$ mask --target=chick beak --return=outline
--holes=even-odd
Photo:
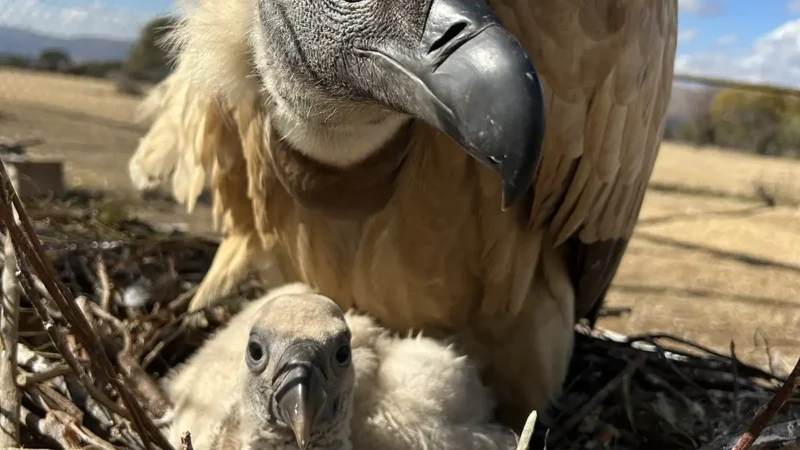
[[[310,441],[315,421],[327,398],[316,373],[305,366],[295,366],[287,370],[276,392],[276,401],[282,418],[292,429],[300,449],[306,449]]]

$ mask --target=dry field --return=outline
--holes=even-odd
[[[731,339],[735,341],[739,358],[761,365],[783,373],[800,353],[800,208],[800,162],[762,158],[710,149],[697,149],[665,143],[659,157],[637,230],[610,294],[608,306],[632,308],[630,314],[602,320],[600,325],[624,333],[669,332],[698,342],[727,353]],[[128,181],[126,163],[144,129],[133,122],[136,98],[118,95],[109,82],[0,70],[0,134],[12,138],[43,138],[47,143],[30,151],[36,156],[64,158],[69,187],[105,192],[111,197],[125,200],[142,219],[163,223],[186,223],[191,231],[205,234],[211,231],[209,209],[201,204],[193,217],[168,202],[139,202]]]

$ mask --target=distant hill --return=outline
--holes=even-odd
[[[65,38],[50,36],[24,29],[7,26],[0,26],[0,54],[36,57],[45,49],[56,48],[66,51],[75,62],[88,61],[104,61],[125,59],[133,42],[103,38],[87,37]]]

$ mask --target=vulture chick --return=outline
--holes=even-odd
[[[345,313],[329,298],[315,293],[306,285],[297,283],[282,287],[253,302],[235,317],[229,325],[206,343],[167,384],[167,392],[174,406],[174,420],[170,434],[170,441],[179,442],[181,432],[191,431],[195,449],[302,449],[407,450],[425,448],[441,450],[456,449],[515,449],[517,436],[507,428],[491,423],[493,405],[488,388],[482,385],[477,372],[466,357],[459,355],[450,347],[428,338],[397,338],[376,324],[372,318],[351,312]]]
[[[457,337],[496,393],[504,422],[520,429],[529,411],[545,409],[561,389],[572,350],[574,321],[594,316],[617,269],[635,225],[660,144],[672,83],[677,31],[677,1],[604,0],[196,0],[170,37],[177,64],[173,73],[147,99],[142,112],[154,121],[129,164],[131,177],[141,190],[170,181],[175,196],[191,209],[208,178],[214,200],[214,216],[226,235],[191,306],[194,310],[212,302],[255,269],[271,282],[305,281],[346,309],[357,307],[394,331],[423,330],[430,337]]]

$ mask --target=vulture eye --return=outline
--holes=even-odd
[[[351,356],[351,350],[349,344],[344,344],[336,351],[335,356],[337,363],[341,365],[345,365],[349,364]]]
[[[266,350],[262,344],[255,336],[251,336],[246,348],[246,361],[251,371],[258,373],[265,369],[268,357]]]

